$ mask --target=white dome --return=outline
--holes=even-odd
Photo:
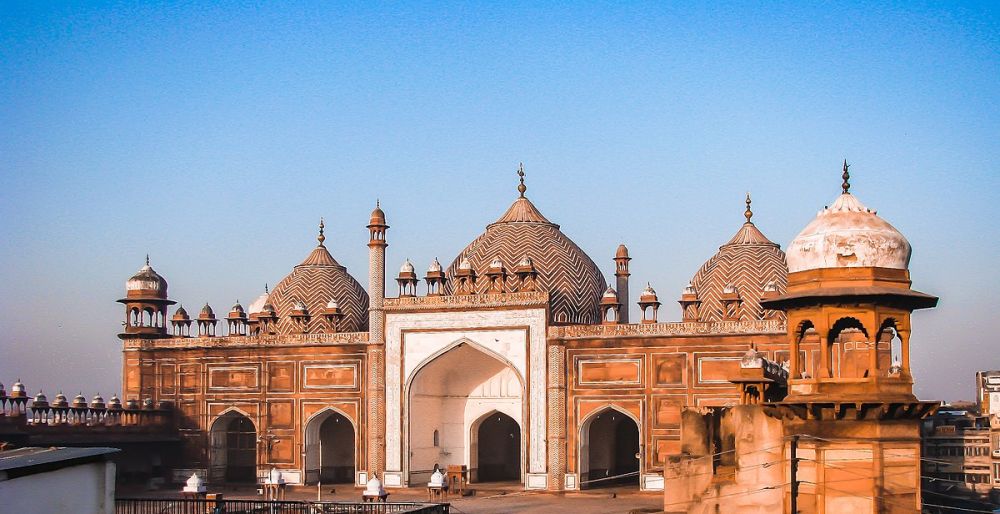
[[[839,196],[832,205],[819,212],[816,218],[803,229],[789,245],[786,254],[789,272],[795,272],[822,268],[873,267],[907,269],[911,253],[911,246],[904,236],[891,225],[865,206],[853,194],[845,193]]]
[[[264,306],[268,301],[269,297],[269,293],[265,292],[252,302],[248,305],[247,312],[253,314],[262,312]]]
[[[436,257],[435,258],[430,265],[428,269],[428,272],[441,272],[442,270],[442,266]]]
[[[414,273],[414,267],[412,263],[407,259],[406,259],[402,265],[400,269],[400,274],[407,273]]]

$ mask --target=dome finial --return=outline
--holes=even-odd
[[[325,226],[323,217],[322,216],[319,225],[319,234],[317,238],[319,242],[319,246],[323,246],[325,241],[324,230]]]
[[[843,176],[842,174],[843,182],[842,186],[843,194],[850,194],[849,191],[850,186],[849,179],[850,178],[849,171],[850,166],[845,159],[843,165]]]
[[[745,202],[746,204],[746,209],[744,215],[746,217],[747,223],[751,223],[751,220],[753,213],[751,209],[751,204],[752,202],[749,190],[746,194],[746,198]]]
[[[269,284],[265,283],[265,294],[269,294],[269,290],[268,285]]]
[[[517,188],[520,194],[520,197],[525,197],[526,187],[524,183],[524,177],[525,175],[523,166],[523,162],[519,163],[518,173],[520,182]]]
[[[149,266],[150,264],[149,254],[147,252],[146,256],[145,261],[146,266]]]

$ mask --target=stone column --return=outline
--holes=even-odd
[[[553,344],[548,347],[548,421],[547,440],[548,462],[548,490],[562,490],[564,486],[565,475],[567,467],[566,462],[567,446],[566,419],[566,354],[565,347],[560,344]]]

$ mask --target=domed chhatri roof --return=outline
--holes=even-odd
[[[246,310],[247,314],[254,314],[258,313],[262,311],[265,304],[267,304],[270,296],[267,285],[265,283],[265,292],[258,297],[252,302],[248,306]]]
[[[788,247],[788,265],[790,273],[821,268],[870,267],[907,269],[912,249],[906,238],[894,227],[862,204],[849,190],[848,166],[845,160],[843,193],[828,207],[824,208],[793,240]]]
[[[731,239],[720,247],[719,251],[704,264],[693,277],[685,291],[693,290],[701,302],[698,311],[700,321],[718,321],[723,319],[722,295],[735,289],[741,302],[740,320],[764,319],[764,314],[760,301],[763,293],[770,283],[781,293],[785,292],[787,284],[787,268],[784,254],[778,245],[769,240],[752,222],[751,200],[748,193],[746,200],[745,222]]]
[[[126,282],[126,291],[127,297],[132,298],[151,297],[161,299],[166,299],[168,286],[167,281],[154,270],[150,265],[148,255],[147,254],[145,265]]]
[[[463,250],[447,270],[446,294],[453,293],[455,273],[466,259],[479,277],[484,277],[494,259],[498,258],[507,263],[519,263],[527,256],[537,270],[536,289],[550,294],[550,314],[553,322],[564,323],[593,324],[600,321],[599,305],[602,294],[607,286],[601,271],[589,256],[559,230],[559,226],[547,220],[524,195],[523,172],[521,168],[520,196],[497,221],[487,226],[486,231]],[[490,281],[481,279],[477,281],[477,292],[484,293],[489,289]],[[517,276],[511,273],[508,277],[507,290],[514,290],[517,283]]]
[[[324,226],[321,221],[318,239],[319,243],[301,264],[294,267],[291,273],[279,282],[271,291],[264,303],[273,304],[278,316],[277,333],[302,333],[302,326],[295,323],[289,315],[299,301],[305,304],[309,312],[322,313],[331,298],[336,298],[339,306],[344,315],[338,326],[338,331],[346,332],[367,331],[369,299],[368,295],[359,283],[348,273],[346,268],[335,261],[325,246]],[[307,332],[323,330],[326,325],[320,316],[312,316],[306,328]],[[256,301],[251,306],[251,313],[256,305]]]

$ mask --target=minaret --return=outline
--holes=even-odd
[[[376,208],[372,211],[368,228],[370,233],[369,250],[369,344],[367,352],[367,429],[368,479],[382,476],[384,469],[384,443],[385,421],[384,417],[385,377],[384,346],[385,342],[384,323],[385,271],[386,232],[389,227],[386,223],[385,216],[377,200]]]
[[[616,284],[619,302],[622,306],[619,316],[621,323],[625,324],[629,323],[629,291],[628,282],[630,274],[629,271],[629,263],[630,259],[627,247],[622,243],[618,248],[614,259],[616,266]]]

